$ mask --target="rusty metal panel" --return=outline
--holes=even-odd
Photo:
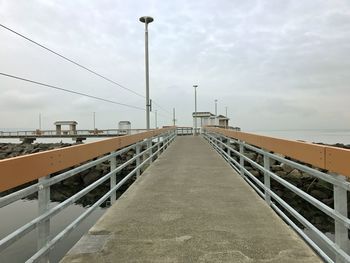
[[[96,142],[88,143],[83,145],[79,145],[32,154],[28,155],[20,156],[3,160],[0,160],[0,191],[4,191],[23,184],[37,179],[44,176],[75,166],[84,162],[135,143],[142,140],[162,133],[173,128],[164,128],[151,131],[149,131],[133,135],[128,135]]]
[[[327,169],[338,174],[344,175],[345,176],[350,177],[350,150],[348,149],[344,149],[333,147],[326,147],[326,169]]]

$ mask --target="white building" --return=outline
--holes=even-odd
[[[196,127],[196,122],[197,124],[197,128],[201,128],[208,125],[225,127],[229,127],[229,118],[223,115],[219,115],[217,116],[209,112],[194,112],[192,113],[193,119],[193,127]]]
[[[118,126],[118,133],[121,134],[131,134],[131,122],[129,121],[119,121]]]

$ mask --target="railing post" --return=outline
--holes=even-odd
[[[228,160],[230,164],[231,162],[230,158],[231,156],[231,152],[229,148],[230,146],[230,140],[231,139],[227,138],[227,141],[226,146],[227,144],[226,150],[227,148]]]
[[[149,160],[149,164],[151,164],[153,160],[152,153],[152,148],[151,150],[152,142],[152,138],[149,138],[147,141],[148,154],[150,158]]]
[[[112,171],[116,169],[117,167],[116,156],[115,156],[110,159],[110,171]],[[110,189],[114,188],[116,185],[116,173],[112,173],[114,174],[110,177]],[[110,201],[112,205],[116,200],[116,191],[113,191],[111,194]]]
[[[239,141],[239,150],[241,155],[240,156],[240,172],[242,177],[245,177],[244,170],[243,171],[244,165],[244,157],[243,159],[244,151],[244,147],[243,143],[244,145],[243,141],[239,140],[238,143]]]
[[[47,176],[39,178],[38,182],[42,185],[39,186],[38,195],[38,204],[39,216],[43,214],[49,210],[50,208],[50,186],[44,186],[45,183],[50,179],[50,175]],[[48,218],[48,219],[38,224],[38,231],[37,246],[38,250],[42,248],[44,246],[49,242],[50,236],[50,218]],[[49,253],[47,253],[38,261],[41,263],[45,263],[49,262]]]
[[[147,149],[146,149],[143,151],[144,144],[145,146],[145,143],[147,148],[147,144],[146,144],[145,139],[143,142],[142,140],[141,147],[141,148],[143,152],[142,157],[142,162],[143,162],[147,159],[146,155]]]
[[[168,137],[169,133],[167,132],[165,135],[165,137],[163,143],[164,141],[164,145],[163,152],[166,150],[168,141]]]
[[[216,134],[215,139],[217,140],[214,140],[215,145],[218,147],[219,147],[219,141],[218,143],[219,138]]]
[[[136,158],[136,167],[138,167],[137,171],[136,172],[136,176],[139,177],[140,175],[140,167],[137,166],[139,166],[141,162],[140,160],[140,156]],[[136,155],[139,155],[141,151],[141,148],[140,143],[137,143],[136,146]]]
[[[264,171],[264,184],[266,188],[270,190],[270,174],[269,176],[268,172]],[[265,153],[264,155],[264,168],[269,171],[270,171],[270,159]],[[271,201],[271,197],[269,193],[265,190],[265,200],[270,207]]]
[[[157,139],[157,158],[159,158],[160,152],[159,148],[160,150],[160,137],[158,134]]]
[[[348,213],[347,208],[347,190],[339,186],[335,185],[333,186],[334,190],[334,210],[344,216],[347,217]],[[337,220],[335,220],[335,243],[343,250],[347,253],[348,253],[347,249],[348,250],[347,246],[349,241],[348,240],[348,230],[346,226],[340,222],[337,222]],[[346,181],[344,177],[339,175],[336,175],[339,180],[344,182]],[[336,261],[337,263],[341,262],[345,262],[338,256],[336,256]]]

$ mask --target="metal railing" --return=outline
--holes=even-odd
[[[100,129],[90,130],[85,130],[75,130],[77,131],[65,130],[58,131],[54,130],[43,130],[21,131],[0,131],[0,138],[8,138],[31,137],[66,137],[79,136],[96,137],[113,136],[128,135],[137,134],[148,130],[142,129],[106,129],[98,130]]]
[[[348,248],[349,244],[348,233],[350,226],[350,221],[348,217],[347,204],[347,193],[350,189],[350,185],[345,176],[325,173],[300,163],[285,158],[278,154],[271,153],[267,143],[265,149],[257,147],[243,140],[237,138],[244,137],[248,140],[255,141],[257,145],[261,141],[258,135],[240,134],[229,132],[223,129],[211,128],[205,130],[203,136],[214,148],[243,178],[266,202],[269,206],[275,210],[277,214],[281,216],[326,262],[350,262],[350,258]],[[285,164],[293,168],[306,173],[314,177],[329,183],[333,186],[334,209],[325,204],[274,173],[271,169],[270,164],[272,160]],[[271,180],[273,180],[287,189],[291,191],[328,216],[334,219],[335,233],[335,241],[332,240],[322,232],[294,208],[273,191],[271,187]],[[257,162],[249,158],[245,154],[247,150],[254,152],[263,156],[263,164]],[[248,170],[246,163],[250,165],[264,174],[262,182]],[[310,231],[315,238],[311,238],[295,222],[299,223],[306,229]],[[305,144],[307,145],[299,145],[301,150],[313,145]],[[279,148],[274,140],[270,147]],[[295,149],[288,149],[292,155]],[[326,247],[331,253],[325,251],[322,247]],[[239,150],[236,148],[233,145],[239,146]],[[342,156],[348,154],[347,150]],[[283,144],[285,140],[280,139]],[[285,213],[286,210],[290,216]],[[349,158],[347,164],[349,166]]]
[[[176,127],[176,129],[177,135],[181,136],[188,135],[193,135],[194,128],[190,127]]]
[[[33,193],[38,192],[38,197],[39,215],[37,217],[0,240],[0,252],[36,228],[38,229],[38,249],[36,253],[29,258],[26,262],[49,262],[49,252],[54,248],[54,246],[71,232],[89,215],[109,198],[112,204],[116,199],[116,191],[134,175],[139,176],[143,168],[150,163],[163,152],[174,139],[176,135],[175,129],[170,128],[166,129],[160,129],[139,134],[109,139],[99,142],[39,153],[26,156],[17,157],[24,165],[30,160],[32,167],[39,165],[39,170],[33,170],[42,173],[36,176],[39,181],[18,191],[9,194],[0,198],[0,208],[10,204]],[[106,161],[110,161],[110,172],[104,175],[100,178],[53,208],[49,208],[50,196],[50,186],[67,179],[79,173],[102,163]],[[53,238],[50,238],[50,219],[107,180],[110,180],[110,190]],[[0,191],[7,190],[27,182],[33,178],[32,176],[22,177],[20,181],[10,182],[15,176],[13,175],[21,176],[21,169],[16,168],[15,158],[0,161]],[[67,171],[60,173],[54,177],[50,177],[50,173],[67,168],[72,166],[72,162],[61,158],[60,154],[65,155],[69,158],[77,152],[81,153],[81,157],[73,160],[74,163],[80,165]],[[116,183],[116,174],[121,171],[134,162],[136,167],[131,171],[120,181]],[[118,166],[116,158],[134,148],[135,152],[133,157]],[[63,166],[54,166],[55,161],[63,163]],[[93,152],[90,155],[85,153],[87,151]],[[48,159],[51,163],[44,165]],[[32,170],[27,167],[27,171]],[[43,164],[40,168],[40,162]],[[85,164],[81,164],[84,160]],[[49,168],[53,166],[51,170]]]

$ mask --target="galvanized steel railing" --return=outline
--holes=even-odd
[[[190,127],[176,127],[176,129],[177,135],[182,136],[189,135],[193,135],[194,128]]]
[[[139,176],[143,167],[151,162],[163,152],[174,139],[176,135],[175,129],[171,128],[167,128],[143,133],[135,135],[125,136],[84,145],[77,146],[8,159],[0,161],[0,191],[7,190],[31,180],[38,170],[41,174],[37,175],[38,182],[20,190],[7,195],[0,198],[0,208],[12,203],[33,193],[38,192],[39,213],[37,217],[0,240],[0,252],[34,229],[38,228],[38,249],[36,253],[29,258],[26,262],[48,262],[49,258],[49,253],[55,245],[77,227],[80,222],[90,214],[104,202],[109,198],[112,204],[116,199],[116,191],[127,181],[134,175]],[[106,161],[110,161],[110,172],[106,174],[79,192],[75,194],[53,208],[49,209],[50,197],[50,186]],[[91,206],[82,214],[72,222],[63,230],[54,237],[50,239],[50,219],[64,209],[107,180],[110,180],[110,190]],[[78,157],[73,161],[81,164],[87,157],[90,161],[76,167],[52,177],[47,173],[44,177],[40,168],[46,171],[54,172],[58,169],[61,170],[73,165],[71,161],[60,156],[60,153],[68,155],[73,153],[81,153],[82,157]],[[32,174],[19,180],[21,183],[10,181],[16,176],[24,176],[19,166],[22,160],[23,165],[31,161],[34,172],[26,167],[27,171]],[[116,157],[132,149],[135,149],[135,155],[130,159],[117,167]],[[135,168],[124,177],[120,182],[116,183],[116,174],[132,163],[135,163]],[[34,167],[48,160],[53,163],[40,167]],[[146,149],[142,151],[142,146],[146,146]],[[90,160],[95,157],[99,159]],[[90,150],[90,154],[85,152]],[[55,162],[59,163],[55,167]],[[110,150],[114,147],[114,151]],[[93,144],[94,148],[90,147]]]
[[[266,202],[270,206],[313,248],[326,262],[350,262],[350,258],[348,248],[349,244],[348,231],[350,228],[350,219],[348,218],[347,203],[347,194],[350,189],[350,185],[345,176],[333,174],[327,174],[307,166],[285,158],[270,152],[268,143],[265,143],[266,148],[264,149],[255,146],[239,138],[244,138],[257,144],[256,145],[262,144],[263,138],[268,140],[268,136],[260,139],[258,135],[230,132],[224,129],[210,128],[206,128],[204,132],[203,136],[214,148],[247,182]],[[285,180],[271,171],[270,166],[270,160],[275,160],[299,170],[333,185],[334,197],[334,208],[332,208]],[[287,203],[270,188],[271,179],[282,185],[330,217],[334,219],[335,225],[335,241],[333,241]],[[311,238],[281,210],[281,207],[287,211],[296,220],[317,237],[317,241]],[[263,166],[244,155],[246,149],[262,155],[263,157]],[[264,175],[263,182],[256,178],[244,165],[245,161],[253,167],[261,171]],[[313,146],[305,143],[304,145],[300,145],[299,150],[292,147],[289,150],[293,154],[298,155],[300,161],[306,161],[299,157],[303,155],[303,148],[307,152],[308,145]],[[280,139],[271,138],[271,148],[279,149],[278,140]],[[328,248],[332,255],[328,254],[320,248],[319,244]],[[345,150],[345,152],[338,153],[341,156],[347,156],[350,152]],[[235,150],[231,143],[239,145],[239,151]],[[287,144],[287,141],[281,139],[281,143]],[[288,148],[283,151],[288,155]],[[348,158],[346,165],[350,166]],[[344,173],[348,172],[345,168]],[[343,149],[338,149],[339,152]],[[238,158],[236,161],[234,157]]]
[[[41,138],[39,137],[46,138],[62,138],[78,136],[97,137],[103,137],[124,135],[129,134],[127,135],[135,134],[147,131],[146,129],[104,129],[100,130],[96,129],[94,130],[78,130],[74,131],[66,130],[62,130],[58,132],[55,130],[49,130],[15,131],[0,131],[0,138],[15,138],[36,137]]]

